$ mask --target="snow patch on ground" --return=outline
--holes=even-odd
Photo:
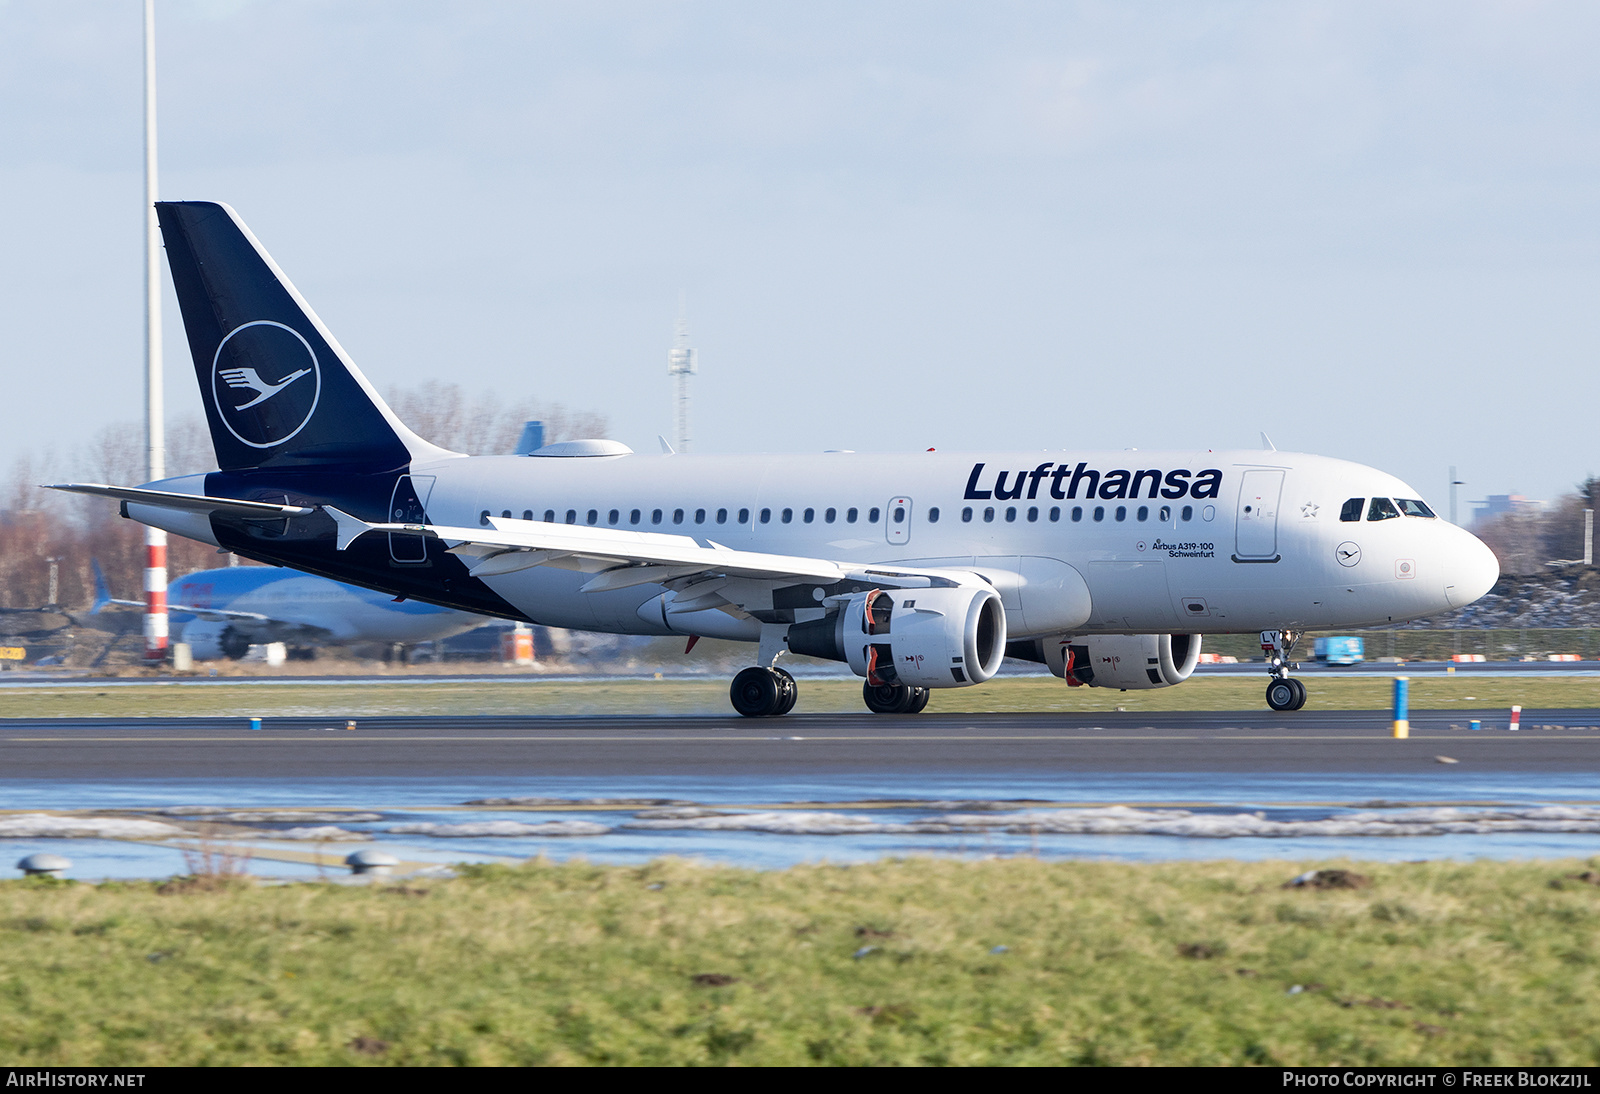
[[[55,838],[159,839],[190,834],[185,829],[164,822],[136,819],[66,816],[39,813],[16,815],[0,818],[0,838]]]
[[[270,830],[253,833],[254,837],[263,839],[324,842],[343,841],[365,841],[371,839],[371,834],[343,829],[336,826],[314,826],[310,827],[296,827],[280,830]]]
[[[667,808],[642,810],[634,814],[636,820],[671,820],[694,819],[726,815],[724,811],[698,807]]]
[[[951,828],[924,829],[921,822],[888,822],[868,817],[838,813],[814,811],[781,811],[712,816],[632,820],[621,825],[624,829],[719,831],[754,831],[783,834],[834,835],[873,834],[910,834],[925,830],[955,831]],[[940,826],[944,822],[931,822]]]
[[[306,824],[329,823],[358,823],[384,820],[381,813],[322,810],[235,809],[205,806],[181,806],[157,810],[160,814],[168,816],[237,823],[297,823]]]
[[[1513,832],[1600,833],[1600,807],[1547,807],[1481,810],[1453,808],[1405,809],[1355,813],[1316,820],[1272,820],[1255,813],[1215,814],[1176,810],[1146,810],[1124,807],[1048,810],[1003,814],[950,814],[934,819],[892,822],[862,816],[827,812],[778,812],[634,820],[621,825],[627,829],[766,832],[784,834],[952,834],[993,831],[1016,835],[1162,835],[1201,838],[1267,837],[1400,836],[1509,833]]]
[[[475,799],[462,803],[467,806],[558,807],[568,808],[582,806],[624,809],[677,806],[695,806],[696,802],[680,799],[656,798],[582,798],[582,799],[528,796]]]
[[[385,830],[389,834],[416,835],[447,838],[495,837],[575,837],[604,835],[612,830],[608,825],[585,821],[559,821],[532,823],[509,821],[491,821],[487,822],[449,824],[433,823],[416,823],[395,825]]]

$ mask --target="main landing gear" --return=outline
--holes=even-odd
[[[1266,657],[1270,681],[1266,689],[1266,702],[1273,711],[1290,711],[1302,709],[1307,699],[1307,692],[1303,683],[1289,676],[1290,670],[1299,666],[1288,659],[1300,635],[1297,631],[1262,631],[1260,635],[1261,645]]]
[[[796,704],[798,691],[796,683],[792,676],[781,668],[756,666],[743,670],[735,676],[730,689],[731,702],[737,712],[746,717],[780,716],[789,713]]]
[[[797,686],[793,677],[780,667],[764,668],[759,666],[745,669],[735,676],[730,689],[730,698],[735,711],[746,717],[768,717],[786,715],[794,708],[797,698]],[[874,685],[869,682],[863,686],[864,701],[871,712],[883,714],[919,714],[928,704],[931,694],[929,689],[895,684]]]
[[[873,684],[869,682],[863,685],[864,702],[872,712],[882,714],[918,714],[927,706],[931,694],[930,689],[896,684]]]

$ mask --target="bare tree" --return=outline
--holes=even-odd
[[[1477,529],[1476,533],[1494,552],[1504,573],[1522,575],[1544,572],[1548,556],[1544,549],[1543,523],[1544,515],[1535,509],[1519,509],[1500,514]]]
[[[508,402],[490,390],[471,397],[459,384],[427,381],[413,388],[393,388],[387,398],[390,406],[405,424],[425,439],[449,449],[473,455],[505,454],[512,451],[527,420],[540,420],[545,424],[545,443],[588,437],[603,437],[609,427],[604,415],[594,412],[569,410],[560,403],[544,403],[531,399]]]
[[[1571,561],[1583,558],[1584,509],[1593,508],[1600,493],[1600,480],[1592,477],[1577,485],[1576,492],[1564,496],[1548,509],[1521,508],[1500,514],[1479,527],[1476,532],[1495,553],[1503,571],[1510,574],[1527,575],[1547,572],[1551,561]]]
[[[99,562],[114,597],[142,599],[144,559],[143,525],[122,518],[114,503],[42,489],[42,484],[65,481],[90,481],[126,485],[144,481],[145,461],[142,423],[124,422],[105,426],[65,460],[48,451],[41,457],[27,455],[17,460],[0,496],[0,606],[23,608],[40,607],[48,597],[49,559],[59,559],[59,602],[71,608],[87,607],[94,594],[93,563]],[[168,427],[168,474],[200,473],[216,466],[207,428],[201,419],[189,416]],[[175,576],[219,564],[214,547],[180,537],[171,537],[168,550],[169,572]]]
[[[202,416],[188,415],[168,424],[166,432],[166,475],[173,476],[202,473],[216,469],[217,463],[208,425]]]

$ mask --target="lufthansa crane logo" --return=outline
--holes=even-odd
[[[212,380],[213,403],[220,419],[232,435],[250,447],[262,449],[277,447],[294,437],[309,423],[320,397],[321,372],[314,350],[302,335],[290,327],[274,321],[260,320],[241,324],[224,337],[214,356]]]

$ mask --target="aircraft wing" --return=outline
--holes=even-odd
[[[170,603],[167,607],[168,612],[173,614],[186,613],[208,621],[245,621],[265,623],[274,622],[273,618],[261,613],[210,607],[201,607]]]
[[[209,621],[235,621],[272,622],[272,617],[260,613],[247,611],[169,603],[166,609],[171,614],[181,613],[190,614]],[[139,608],[145,608],[147,602],[107,597],[97,601],[97,609],[109,605],[115,605]]]
[[[491,517],[487,529],[416,524],[372,524],[329,506],[323,507],[338,525],[338,549],[343,550],[359,536],[375,531],[424,536],[455,544],[450,551],[469,560],[469,573],[476,577],[489,577],[543,565],[594,573],[581,591],[596,592],[712,574],[769,582],[817,582],[827,584],[853,579],[891,586],[926,585],[934,581],[948,581],[950,575],[937,571],[879,567],[820,559],[735,550],[688,536],[620,530]]]
[[[194,495],[174,492],[95,484],[66,483],[50,485],[47,488],[152,506],[205,512],[222,511],[255,518],[273,518],[311,515],[316,509],[309,507]]]

